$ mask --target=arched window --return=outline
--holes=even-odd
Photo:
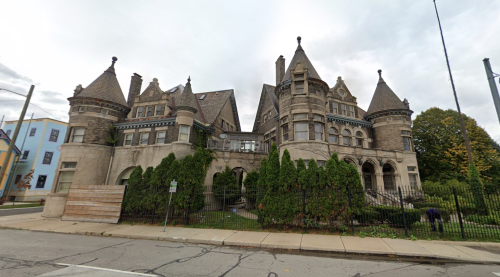
[[[337,144],[338,142],[338,131],[337,129],[332,127],[333,128],[329,128],[329,141],[330,143],[334,143]]]
[[[384,189],[390,191],[392,191],[396,189],[395,182],[395,171],[391,164],[387,163],[383,165],[383,173]]]
[[[351,132],[349,131],[350,130],[344,129],[342,133],[343,137],[343,145],[346,146],[350,146],[351,144]]]
[[[359,131],[357,131],[356,134],[356,146],[363,147],[363,133]]]

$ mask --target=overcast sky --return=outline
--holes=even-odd
[[[0,0],[1,21],[0,28],[0,87],[26,94],[30,84],[36,85],[32,102],[51,114],[31,106],[26,117],[35,112],[35,117],[54,117],[67,122],[69,105],[67,99],[79,83],[86,87],[110,65],[112,56],[119,57],[115,68],[123,93],[127,96],[131,77],[134,72],[143,76],[143,91],[155,76],[164,90],[185,82],[190,74],[194,93],[234,88],[242,129],[251,132],[263,83],[275,85],[275,62],[279,55],[284,55],[287,67],[297,46],[296,37],[301,35],[303,48],[323,80],[333,87],[338,76],[342,76],[351,92],[357,97],[359,106],[367,110],[378,80],[377,70],[382,68],[384,79],[401,99],[407,98],[413,111],[417,114],[433,106],[456,109],[450,83],[432,0],[311,1],[101,1],[24,1]],[[500,73],[500,1],[488,0],[463,1],[451,0],[437,0],[458,96],[463,112],[476,119],[496,141],[500,142],[500,129],[482,61],[486,57],[490,58],[494,71]],[[23,98],[0,90],[0,114],[11,120],[17,119],[23,104]]]

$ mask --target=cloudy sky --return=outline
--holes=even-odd
[[[0,28],[0,87],[26,94],[30,84],[36,85],[32,102],[41,108],[31,106],[26,117],[35,112],[35,117],[51,117],[66,121],[69,107],[66,98],[71,96],[75,87],[81,83],[85,88],[110,65],[112,55],[118,57],[116,71],[123,93],[127,96],[131,77],[134,72],[144,76],[143,90],[155,76],[164,90],[185,82],[190,74],[194,92],[212,91],[231,88],[235,90],[242,129],[251,132],[263,83],[275,84],[275,62],[279,55],[284,55],[288,65],[296,48],[296,37],[301,35],[303,47],[321,77],[332,87],[338,76],[342,76],[350,90],[358,99],[359,106],[367,110],[378,79],[377,70],[381,67],[385,80],[401,99],[407,98],[415,115],[433,106],[456,109],[450,84],[432,0],[311,1],[96,1],[58,1],[52,0],[42,1],[0,0],[1,21]],[[494,139],[500,142],[500,127],[495,111],[482,60],[486,57],[490,58],[493,69],[500,73],[500,39],[498,31],[500,24],[500,1],[488,0],[463,1],[451,0],[437,0],[457,90],[463,112],[476,119]],[[23,98],[0,90],[0,116],[5,115],[7,120],[17,119],[23,103]]]

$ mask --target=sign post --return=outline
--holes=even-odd
[[[170,196],[169,203],[167,211],[166,219],[165,221],[164,228],[163,232],[165,232],[168,219],[168,218],[170,207],[172,196],[172,194],[176,192],[177,187],[177,183],[175,179],[170,183]]]

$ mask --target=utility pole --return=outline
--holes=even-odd
[[[467,152],[468,157],[469,165],[472,165],[473,163],[472,151],[471,150],[470,143],[461,111],[459,104],[457,95],[453,79],[446,48],[443,34],[435,0],[432,0],[434,4],[440,31],[443,46],[447,64],[448,69],[451,83],[454,96],[459,116],[459,120],[461,128],[462,135],[463,135]]]
[[[500,75],[498,74],[493,73],[489,60],[489,58],[484,58],[483,61],[485,68],[487,77],[492,95],[497,114],[500,123],[500,98],[495,82],[495,77],[499,77]],[[493,76],[496,75],[498,76]]]
[[[10,143],[4,160],[2,166],[0,170],[0,185],[3,184],[4,178],[12,153],[13,149],[14,149],[16,140],[27,110],[34,89],[34,85],[31,85],[28,95],[26,97],[25,103],[22,111],[18,121],[16,125],[16,127]]]
[[[4,114],[2,117],[2,119],[0,123],[0,129],[2,127],[5,116]]]

